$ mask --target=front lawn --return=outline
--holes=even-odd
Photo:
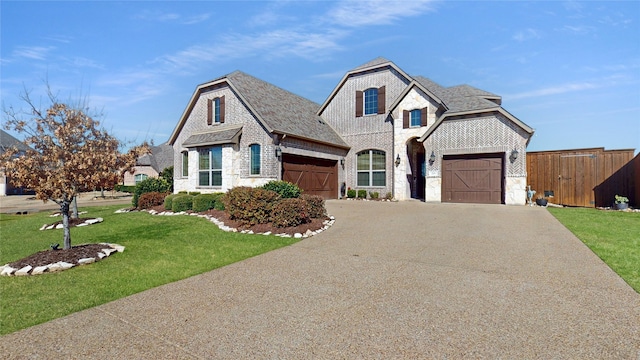
[[[116,243],[127,247],[123,253],[117,253],[96,263],[77,267],[58,273],[18,277],[0,276],[0,334],[6,334],[168,283],[208,271],[294,243],[298,239],[224,232],[205,219],[192,216],[153,216],[145,212],[138,212],[119,214],[114,213],[121,205],[85,208],[88,213],[83,217],[103,217],[105,222],[85,227],[71,229],[72,245],[103,242]],[[0,265],[18,260],[39,251],[48,250],[51,243],[62,243],[62,230],[39,231],[41,225],[57,221],[45,212],[29,215],[14,215],[0,214]]]
[[[549,208],[550,213],[556,217],[559,221],[571,231],[633,288],[640,293],[640,213],[636,212],[606,211],[587,208]]]

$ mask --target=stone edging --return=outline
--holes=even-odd
[[[11,267],[7,264],[3,266],[0,266],[0,276],[17,276],[38,275],[47,272],[56,272],[65,270],[76,266],[90,264],[109,256],[114,252],[124,252],[125,247],[117,244],[105,243],[98,243],[108,247],[97,253],[97,258],[84,258],[79,260],[77,265],[61,261],[56,263],[38,267],[26,266],[20,269],[16,269]]]
[[[323,227],[314,231],[308,230],[304,234],[300,233],[291,234],[283,233],[272,234],[271,232],[259,233],[255,233],[250,230],[246,230],[238,231],[238,229],[227,226],[221,221],[214,217],[204,214],[181,212],[176,213],[169,211],[158,212],[154,210],[144,210],[152,215],[165,216],[185,215],[194,216],[206,219],[218,226],[222,230],[228,232],[236,232],[244,234],[269,235],[272,235],[280,237],[306,238],[317,234],[327,229],[333,225],[335,221],[335,216],[329,216],[329,220],[323,220]],[[121,209],[116,211],[116,213],[122,213],[129,211],[126,209]]]
[[[94,218],[88,219],[83,222],[76,225],[73,227],[79,227],[86,226],[98,223],[103,222],[103,218],[97,217],[99,218]],[[61,223],[56,225],[52,225],[44,224],[39,230],[61,229],[63,228],[63,224]]]

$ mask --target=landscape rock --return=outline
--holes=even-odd
[[[48,270],[48,266],[37,266],[39,267],[35,267],[31,273],[31,275],[36,275],[41,274],[47,271]]]
[[[295,233],[294,236],[294,238],[299,239],[303,237],[304,236],[300,233]]]
[[[90,264],[95,262],[97,260],[94,258],[83,258],[78,260],[78,264],[81,265]]]
[[[0,273],[1,275],[6,276],[12,275],[17,269],[11,267],[7,265],[5,265]]]
[[[13,274],[16,276],[24,276],[29,275],[29,272],[33,269],[32,266],[27,265],[27,266],[24,267],[18,270]]]

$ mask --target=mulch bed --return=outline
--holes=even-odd
[[[98,244],[87,244],[83,245],[73,246],[67,250],[47,250],[39,252],[17,261],[7,264],[13,268],[21,268],[28,265],[34,267],[43,266],[61,261],[74,264],[78,264],[78,260],[84,258],[97,257],[97,253],[109,246]],[[316,231],[324,226],[323,221],[328,218],[311,219],[311,222],[294,227],[288,227],[282,228],[276,227],[271,223],[247,226],[229,218],[228,214],[223,211],[211,210],[201,213],[214,217],[228,226],[240,230],[249,230],[255,233],[264,233],[269,231],[273,234],[279,234],[284,233],[292,235],[296,233],[304,234],[307,230]],[[87,218],[69,219],[71,227],[84,222]],[[160,212],[166,211],[163,206],[158,206],[151,209]],[[61,224],[63,221],[58,221],[54,225]]]
[[[79,260],[85,258],[98,258],[97,255],[102,249],[109,248],[109,245],[100,244],[87,244],[83,245],[72,246],[71,249],[65,250],[47,250],[39,252],[17,261],[8,264],[10,267],[18,269],[29,265],[33,267],[44,266],[62,261],[65,262],[77,265]]]

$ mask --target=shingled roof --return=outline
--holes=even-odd
[[[349,148],[348,144],[316,113],[320,105],[314,102],[240,71],[236,71],[229,74],[199,86],[190,102],[196,101],[200,91],[210,86],[226,82],[229,86],[243,102],[263,126],[272,134],[281,134],[309,140],[344,148]],[[192,105],[191,103],[171,137],[169,143],[173,142],[187,118]]]
[[[146,154],[138,158],[135,165],[142,166],[150,166],[159,173],[166,168],[173,165],[173,149],[171,145],[166,143],[158,146],[153,146],[150,148],[151,154]]]
[[[26,151],[30,149],[29,147],[5,131],[0,129],[0,153],[4,153],[11,148],[16,148],[20,151]]]

